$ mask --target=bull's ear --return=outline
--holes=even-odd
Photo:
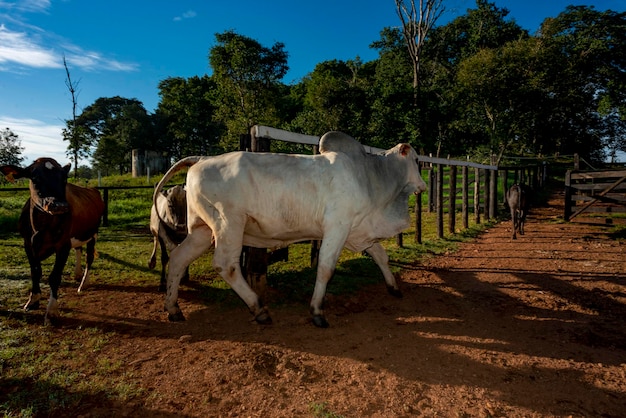
[[[28,171],[23,169],[23,168],[12,165],[8,165],[0,167],[0,171],[4,174],[7,180],[13,183],[17,177],[18,178],[29,177]]]
[[[68,174],[69,174],[71,167],[71,163],[66,164],[63,168],[63,169],[67,175]]]
[[[410,146],[409,144],[403,143],[404,144],[400,144],[400,148],[399,150],[401,155],[406,157],[410,152],[411,147]]]

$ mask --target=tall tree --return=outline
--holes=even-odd
[[[412,63],[413,73],[414,106],[416,106],[418,97],[420,77],[420,70],[422,55],[422,51],[428,35],[436,22],[441,16],[445,10],[443,4],[443,0],[418,0],[418,5],[415,0],[395,0],[396,10],[402,25],[402,31]]]
[[[284,48],[284,43],[277,42],[270,47],[263,46],[257,41],[229,30],[215,35],[217,43],[210,49],[209,62],[213,72],[213,77],[217,85],[219,105],[218,112],[219,116],[228,129],[226,149],[234,149],[240,134],[249,132],[252,125],[259,123],[266,124],[277,124],[280,119],[276,114],[276,103],[280,96],[278,85],[289,69],[287,62],[288,55]]]
[[[99,98],[91,105],[85,108],[77,120],[77,126],[84,134],[85,142],[91,144],[94,149],[94,162],[96,167],[105,171],[116,170],[122,173],[130,170],[131,158],[131,152],[133,148],[154,149],[154,138],[152,126],[152,120],[146,111],[142,103],[136,99],[128,99],[117,96],[110,98]]]
[[[412,72],[412,60],[408,53],[401,30],[397,28],[384,28],[380,34],[380,39],[372,43],[369,47],[378,50],[379,57],[374,63],[374,72],[368,91],[368,103],[371,109],[371,114],[367,123],[369,133],[368,135],[372,145],[386,149],[400,142],[413,142],[414,146],[423,147],[424,144],[416,142],[421,140],[419,119],[417,109],[413,104]]]
[[[78,174],[79,158],[84,158],[88,156],[89,144],[85,142],[80,129],[76,124],[77,116],[77,105],[78,93],[77,89],[80,81],[72,81],[68,65],[64,55],[63,57],[63,62],[66,73],[66,79],[65,83],[71,96],[72,106],[72,119],[66,121],[66,128],[63,129],[63,139],[69,142],[67,149],[67,154],[70,155],[73,162],[74,170],[74,177],[77,178]]]
[[[24,149],[21,145],[18,135],[13,132],[7,127],[3,130],[0,130],[0,164],[5,165],[20,165],[25,158],[21,155]]]
[[[622,130],[613,124],[626,120],[626,47],[626,13],[619,13],[609,10],[601,12],[587,6],[569,6],[558,17],[545,19],[540,28],[539,37],[542,43],[542,47],[552,55],[552,59],[545,61],[545,68],[550,80],[547,87],[553,96],[558,99],[553,112],[553,125],[558,129],[554,139],[559,142],[561,153],[578,153],[592,160],[602,160],[604,149],[602,142],[618,143],[617,138],[611,137]],[[612,115],[620,116],[613,119]]]
[[[167,152],[176,159],[189,155],[210,155],[222,151],[219,147],[219,137],[223,130],[222,125],[216,121],[216,86],[214,80],[205,75],[201,77],[195,76],[187,79],[178,77],[167,78],[159,83],[159,94],[161,99],[156,112],[156,125],[158,126],[159,148]]]
[[[358,58],[346,62],[337,60],[327,61],[318,64],[313,71],[302,80],[302,98],[303,108],[293,122],[291,126],[297,130],[310,134],[321,135],[330,130],[341,130],[359,139],[364,137],[368,119],[368,109],[366,105],[365,74],[368,70]]]

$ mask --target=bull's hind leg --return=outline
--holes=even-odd
[[[517,212],[514,208],[511,208],[511,214],[512,230],[512,234],[511,239],[514,240],[518,237],[516,237],[516,232],[518,227]]]
[[[82,263],[82,246],[81,248],[80,246],[75,248],[75,260],[74,277],[76,281],[80,281],[83,276],[83,271],[81,263]]]
[[[165,309],[168,313],[168,319],[171,321],[185,321],[184,316],[177,303],[178,297],[178,290],[180,285],[180,281],[190,263],[194,261],[211,248],[213,241],[213,235],[211,230],[207,225],[196,227],[183,241],[183,242],[172,251],[170,255],[169,267],[167,275],[167,288],[165,302]]]
[[[380,269],[384,277],[387,287],[388,292],[392,295],[396,297],[402,297],[402,294],[397,284],[396,278],[391,271],[388,264],[389,258],[385,250],[380,243],[376,243],[369,248],[365,250],[373,259]]]
[[[242,245],[240,242],[235,243],[231,242],[226,243],[219,240],[216,236],[216,247],[213,259],[213,265],[221,276],[248,306],[256,322],[260,324],[271,324],[272,320],[267,309],[257,294],[251,288],[242,275],[240,260]]]
[[[94,236],[91,240],[87,242],[86,249],[86,265],[85,269],[83,273],[82,279],[78,289],[78,293],[81,293],[84,289],[89,283],[89,278],[91,270],[91,267],[95,258],[95,251],[96,237]],[[77,252],[77,262],[80,266],[80,260],[78,257],[79,252]]]

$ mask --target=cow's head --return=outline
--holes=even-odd
[[[167,200],[167,217],[168,221],[171,221],[172,225],[177,233],[187,233],[187,227],[186,223],[187,213],[186,192],[183,186],[177,185],[164,192]]]
[[[426,191],[427,187],[421,176],[418,161],[418,156],[414,149],[409,144],[401,143],[386,152],[386,155],[394,154],[406,168],[407,183],[406,188],[410,189],[410,192],[417,194]]]
[[[26,168],[10,165],[0,167],[0,171],[5,175],[8,180],[12,181],[17,178],[26,178],[30,179],[30,197],[33,204],[44,212],[54,215],[62,214],[69,211],[69,205],[66,199],[65,193],[68,175],[71,165],[69,164],[62,166],[52,158],[39,158]]]

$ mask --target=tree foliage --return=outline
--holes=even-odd
[[[171,156],[178,159],[188,155],[210,155],[224,152],[220,145],[220,136],[224,129],[222,123],[216,120],[217,102],[216,97],[216,82],[206,75],[202,77],[193,76],[187,79],[179,77],[168,78],[160,82],[159,89],[160,101],[156,113],[158,148],[166,152]]]
[[[93,152],[94,166],[106,172],[114,171],[121,173],[130,171],[132,149],[136,148],[145,149],[154,149],[154,140],[152,120],[140,101],[136,99],[128,99],[117,96],[110,98],[100,98],[93,104],[85,108],[77,120],[77,126],[85,144],[90,148],[94,148]]]
[[[401,27],[381,28],[379,39],[370,44],[379,57],[367,63],[360,59],[323,61],[296,83],[288,85],[281,83],[288,69],[286,47],[280,41],[269,47],[231,30],[215,35],[216,43],[210,48],[208,59],[212,74],[187,78],[169,77],[159,84],[160,103],[154,114],[149,116],[139,101],[117,97],[99,99],[78,116],[74,133],[79,139],[80,151],[93,156],[95,164],[124,171],[132,148],[154,149],[177,159],[192,154],[215,154],[238,148],[239,136],[255,124],[264,124],[318,136],[329,130],[341,130],[370,145],[386,149],[400,142],[409,142],[423,153],[459,156],[526,155],[579,154],[589,161],[598,161],[626,148],[626,13],[600,12],[589,6],[569,6],[558,16],[546,18],[536,34],[531,35],[508,16],[510,11],[486,0],[476,0],[475,7],[442,26],[432,26],[418,36],[420,42],[419,100],[415,101],[415,60],[407,46],[407,38]],[[407,2],[395,1],[402,12],[401,6]]]
[[[21,145],[18,135],[13,132],[8,127],[3,130],[0,130],[0,165],[15,165],[19,166],[24,160],[22,153],[25,149]]]
[[[270,47],[263,46],[257,41],[229,30],[215,35],[217,43],[210,49],[209,62],[216,85],[218,117],[227,127],[224,149],[234,149],[241,133],[248,133],[253,125],[258,123],[276,125],[280,119],[276,113],[278,97],[278,83],[285,75],[289,69],[287,62],[288,54],[283,43],[277,42]]]

